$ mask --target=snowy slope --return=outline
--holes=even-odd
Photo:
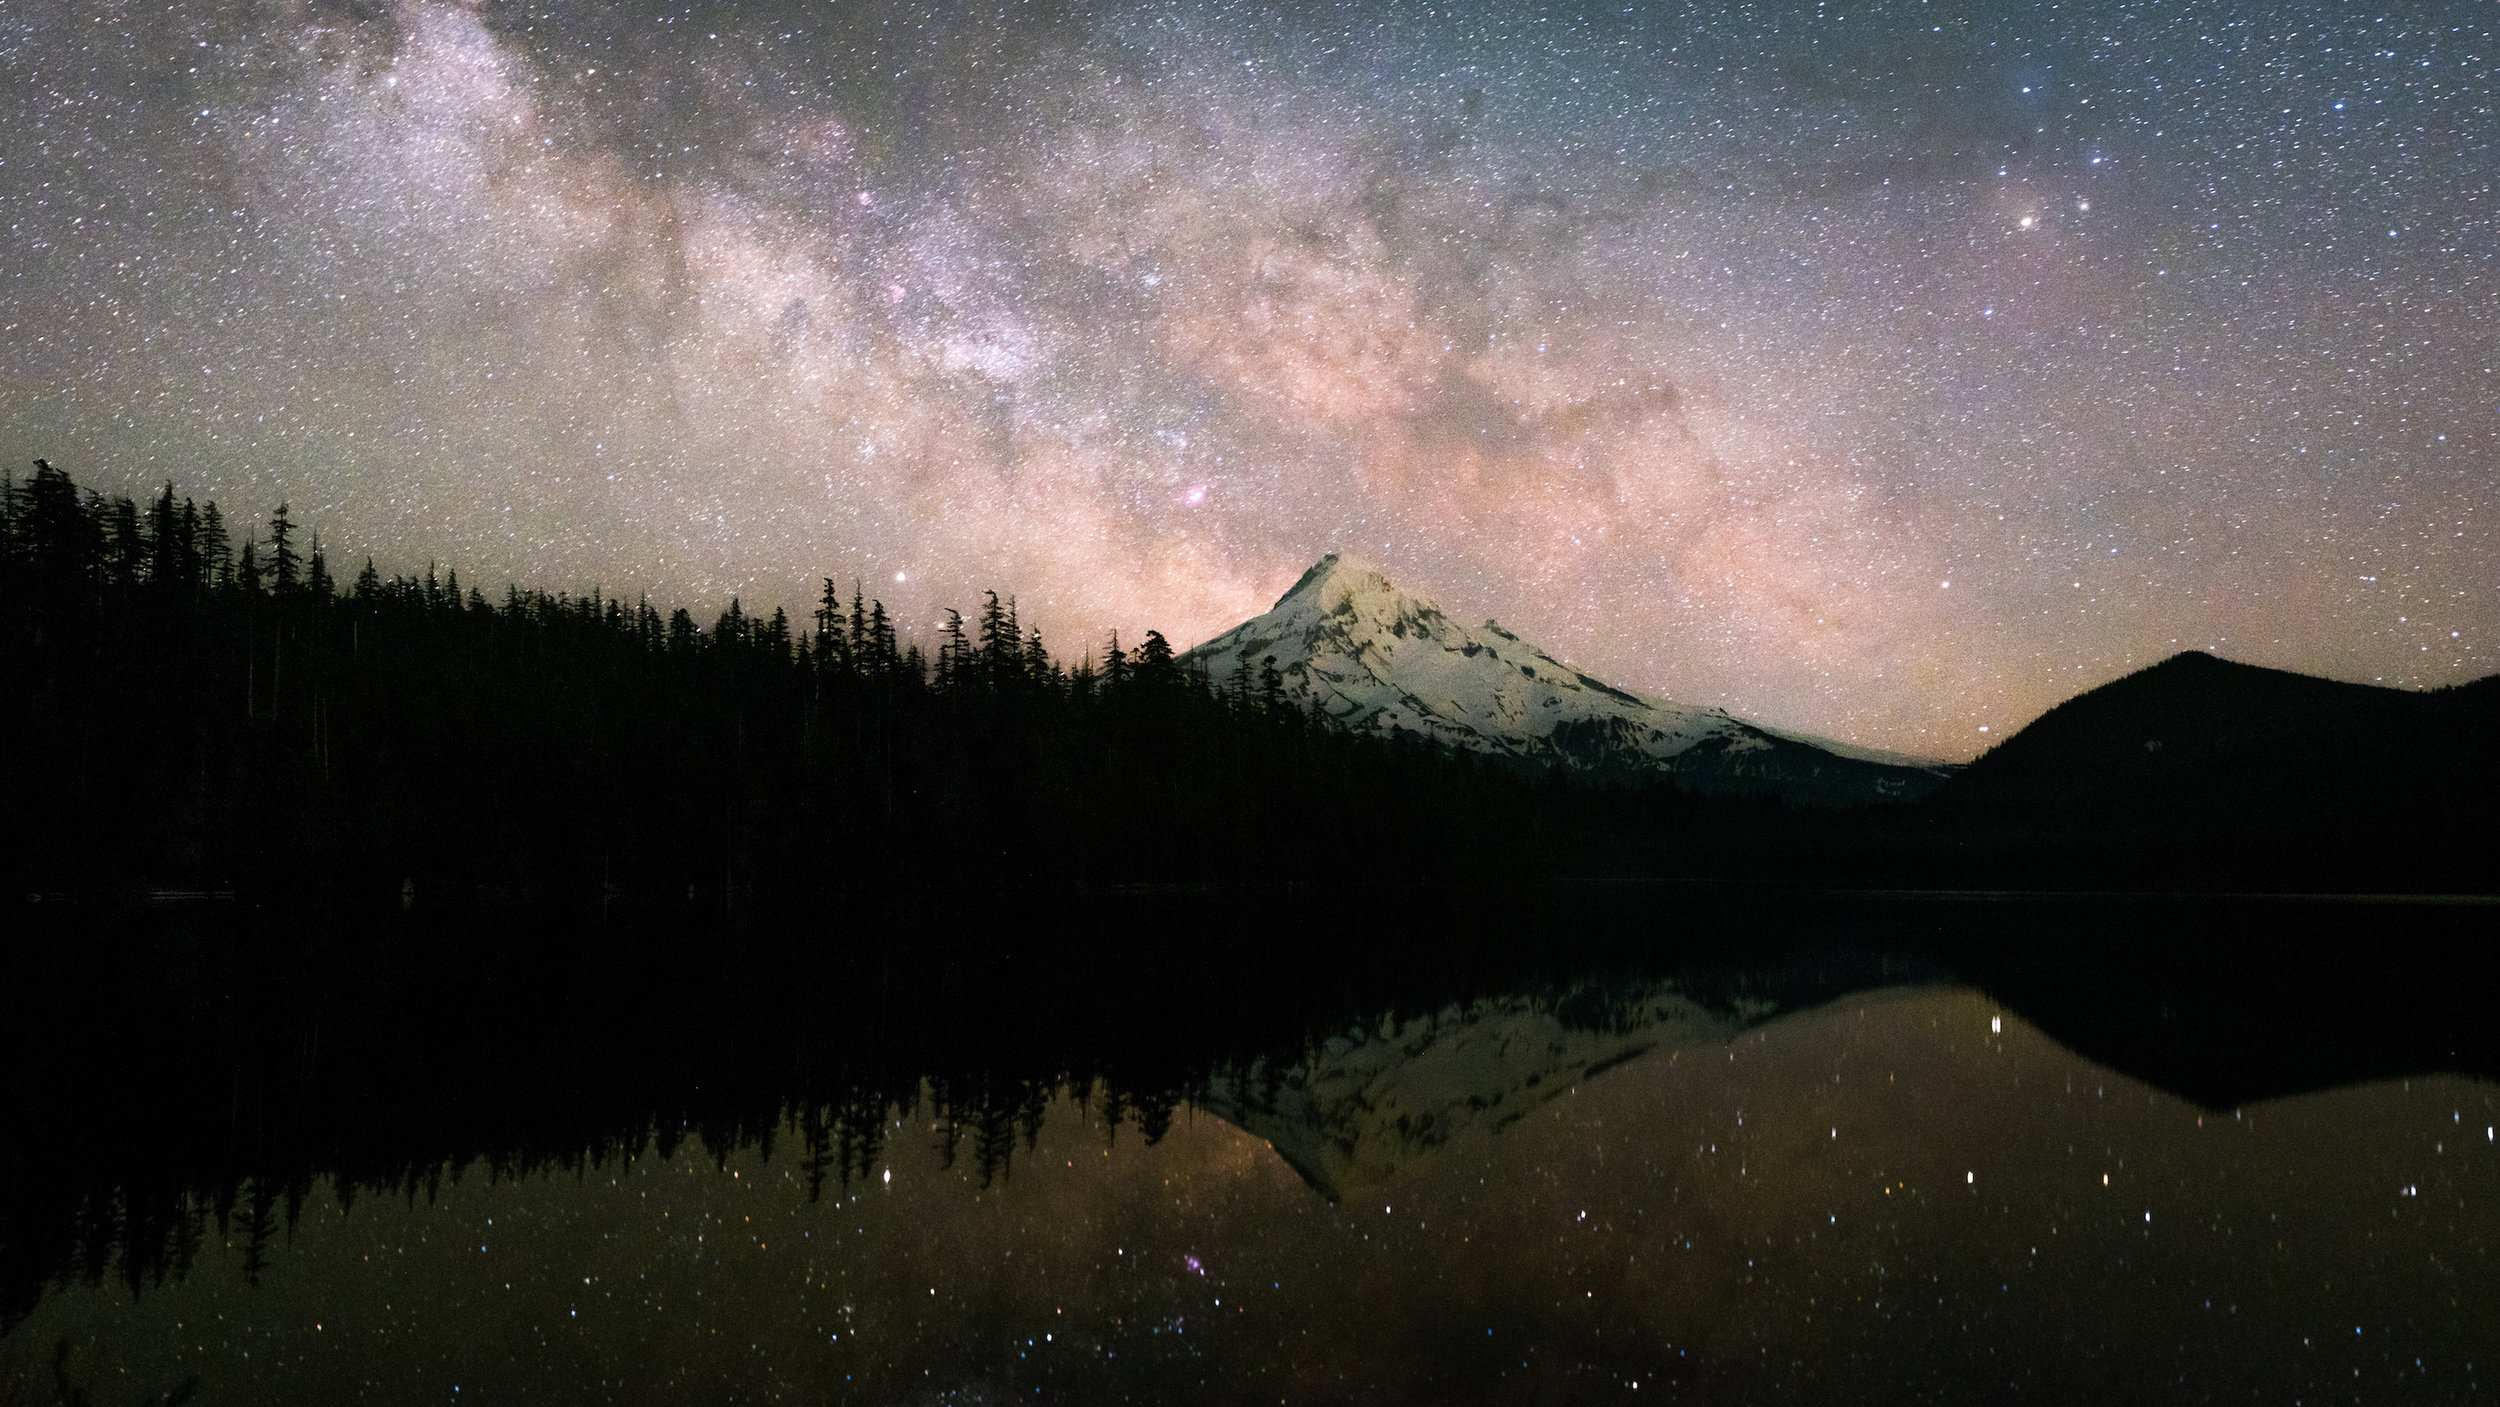
[[[1663,770],[1704,789],[1768,791],[1797,800],[1844,802],[1916,796],[1940,783],[1951,768],[1757,726],[1719,710],[1642,697],[1582,674],[1490,620],[1473,629],[1450,620],[1432,602],[1401,592],[1370,565],[1338,553],[1322,558],[1268,611],[1186,652],[1182,659],[1225,687],[1245,659],[1253,682],[1271,656],[1289,697],[1350,726],[1411,732],[1449,745],[1538,765],[1614,774]]]

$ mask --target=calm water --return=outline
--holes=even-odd
[[[341,1205],[330,1173],[312,1172],[292,1226],[273,1212],[255,1248],[247,1183],[221,1226],[208,1194],[186,1194],[199,1239],[192,1264],[135,1293],[107,1269],[52,1285],[0,1342],[0,1402],[508,1401],[1077,1402],[2094,1401],[2441,1402],[2481,1400],[2500,1349],[2500,1085],[2464,1074],[2419,1073],[2209,1108],[2082,1058],[1997,998],[1960,983],[1709,984],[1658,976],[1474,995],[1423,1014],[1345,1022],[1288,1053],[1213,1068],[1151,1142],[1103,1078],[971,1118],[937,1092],[850,1116],[841,1150],[819,1120],[786,1122],[768,1148],[748,1130],[499,1177],[477,1162]],[[2162,1025],[2193,1045],[2200,1013],[2156,1003]]]

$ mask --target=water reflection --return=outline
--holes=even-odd
[[[1010,1121],[1011,1159],[965,1158],[966,1126],[930,1096],[883,1112],[873,1155],[829,1172],[801,1123],[712,1152],[694,1140],[511,1178],[473,1167],[434,1186],[344,1207],[316,1180],[294,1225],[255,1241],[242,1214],[205,1244],[187,1274],[143,1295],[111,1284],[52,1289],[0,1345],[11,1394],[41,1400],[60,1380],[99,1402],[141,1400],[196,1382],[199,1401],[580,1399],[591,1384],[620,1400],[1579,1402],[1647,1392],[1703,1401],[2065,1399],[2449,1400],[2479,1392],[2500,1285],[2500,1087],[2458,1074],[2394,1079],[2215,1110],[2085,1061],[1992,997],[1962,986],[1880,987],[1817,1003],[1654,982],[1460,1001],[1228,1067],[1151,1139],[1092,1082],[1042,1098]]]

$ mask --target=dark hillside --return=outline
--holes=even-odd
[[[2232,856],[2289,881],[2310,865],[2343,868],[2365,864],[2388,874],[2426,865],[2448,871],[2486,847],[2493,830],[2495,783],[2500,783],[2500,675],[2442,691],[2420,692],[2333,681],[2188,652],[2064,702],[1981,758],[1937,793],[1931,807],[1961,827],[1975,849],[2034,847],[2070,842],[2083,849],[2136,846],[2155,858]]]

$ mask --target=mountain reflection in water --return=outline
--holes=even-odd
[[[293,1226],[252,1241],[243,1212],[212,1220],[190,1266],[136,1292],[117,1282],[54,1284],[0,1342],[0,1402],[84,1393],[86,1401],[511,1400],[1584,1402],[1644,1392],[1700,1401],[2339,1399],[2441,1401],[2473,1396],[2491,1373],[2488,1306],[2500,1302],[2500,1087],[2473,1073],[2424,1073],[2210,1108],[2083,1059],[1995,997],[1900,960],[1826,956],[1750,975],[1631,976],[1463,996],[1210,1068],[1179,1105],[1140,1124],[1107,1074],[1025,1100],[994,1153],[967,1158],[967,1104],[929,1085],[875,1114],[880,1137],[829,1168],[821,1114],[705,1142],[692,1125],[564,1167],[494,1176],[476,1162],[340,1205],[333,1171],[311,1173]]]

